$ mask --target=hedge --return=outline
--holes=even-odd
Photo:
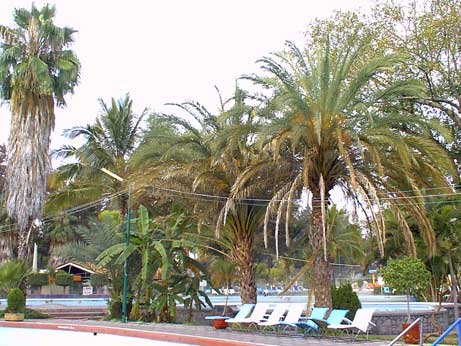
[[[73,284],[73,276],[74,275],[63,272],[59,272],[59,270],[56,274],[56,285],[61,286],[69,286]]]
[[[102,287],[108,284],[109,282],[108,277],[106,274],[98,273],[93,273],[95,274],[91,274],[90,279],[91,285],[95,287]]]
[[[27,283],[32,286],[44,286],[49,284],[49,280],[48,275],[47,273],[32,273],[27,276]]]

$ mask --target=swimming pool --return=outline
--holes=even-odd
[[[79,332],[60,330],[26,329],[22,328],[0,327],[0,346],[24,345],[45,346],[63,345],[68,346],[100,346],[104,345],[119,346],[183,346],[187,344],[147,339],[125,336],[107,334],[84,332]]]
[[[27,306],[54,305],[89,307],[106,307],[110,298],[27,298]],[[359,296],[363,308],[372,308],[378,311],[401,311],[406,310],[406,300],[405,296],[379,296],[370,295],[366,296]],[[258,302],[277,303],[303,303],[307,302],[307,296],[303,295],[291,296],[268,296],[258,295]],[[411,302],[410,305],[411,310],[434,310],[438,303],[430,302]],[[224,305],[226,298],[225,296],[210,296],[213,305]],[[228,299],[228,305],[241,305],[240,296],[230,296]],[[0,299],[0,309],[6,306],[6,299]]]

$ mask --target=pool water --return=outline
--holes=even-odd
[[[18,328],[0,327],[0,346],[15,346],[19,345],[48,346],[102,346],[108,345],[113,346],[183,346],[187,344],[160,341],[140,338],[97,333],[95,336],[93,333],[55,330]]]
[[[41,305],[53,305],[53,304],[66,306],[81,307],[107,307],[109,298],[27,298],[27,306],[33,307]],[[359,296],[363,308],[372,308],[378,311],[402,311],[407,309],[405,296]],[[258,302],[275,303],[303,303],[307,302],[307,296],[303,295],[291,296],[266,296],[258,295]],[[425,302],[410,302],[411,310],[433,310],[437,307],[437,303]],[[225,296],[210,296],[213,305],[224,305],[226,298]],[[228,305],[241,305],[240,296],[230,296],[228,299]],[[0,309],[6,308],[6,299],[0,299]]]

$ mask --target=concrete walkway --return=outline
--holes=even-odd
[[[326,346],[349,346],[353,345],[374,346],[386,346],[390,341],[368,341],[361,338],[352,342],[351,339],[346,338],[320,337],[303,337],[299,335],[286,336],[282,336],[271,334],[264,334],[260,332],[256,332],[238,331],[229,329],[223,330],[216,330],[210,326],[202,326],[178,324],[150,323],[136,323],[130,322],[125,324],[118,322],[83,320],[72,320],[48,319],[46,320],[36,320],[36,322],[41,322],[52,323],[62,325],[79,325],[105,327],[119,328],[135,330],[142,330],[166,333],[170,333],[193,336],[198,336],[208,338],[214,338],[244,342],[249,342],[261,345],[288,346],[325,345]]]

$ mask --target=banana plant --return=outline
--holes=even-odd
[[[202,291],[192,294],[195,284],[187,284],[196,278],[209,280],[206,269],[197,261],[191,257],[190,252],[197,247],[197,243],[185,237],[186,232],[195,227],[192,219],[181,213],[173,213],[167,216],[150,219],[147,209],[141,205],[138,210],[133,232],[130,238],[130,244],[120,243],[112,246],[101,253],[97,259],[99,267],[104,267],[113,262],[120,264],[132,255],[136,254],[141,263],[140,270],[135,281],[137,288],[134,311],[139,312],[139,304],[144,303],[147,307],[150,303],[159,321],[170,321],[175,317],[176,304],[185,302],[182,297],[194,297],[189,305],[200,309],[203,304],[197,303],[195,296],[204,296]],[[133,314],[132,318],[138,318],[140,314]],[[207,296],[204,301],[211,306]]]

